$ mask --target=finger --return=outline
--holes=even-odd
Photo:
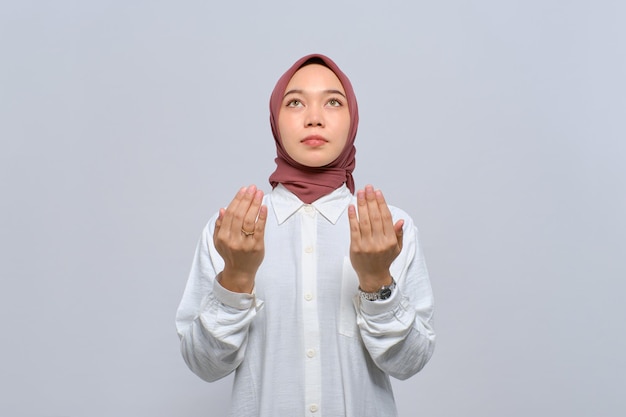
[[[366,198],[368,209],[368,213],[371,225],[372,234],[377,236],[384,234],[384,230],[383,226],[382,217],[377,198],[376,194],[372,185],[367,185],[365,191]]]
[[[218,214],[218,216],[215,222],[215,229],[218,230],[221,226],[223,221],[224,213],[225,215],[225,210],[224,208],[220,208]]]
[[[403,232],[404,220],[402,219],[398,221],[397,221],[394,226],[394,230],[398,244],[399,251],[401,251],[403,246]]]
[[[258,218],[254,228],[255,235],[258,239],[262,240],[264,238],[264,234],[266,222],[268,215],[268,211],[267,206],[261,205],[258,212]]]
[[[383,194],[381,190],[376,190],[375,193],[379,211],[381,215],[381,222],[384,235],[392,236],[393,231],[395,230],[394,227],[392,215],[386,202]]]
[[[357,193],[357,203],[358,219],[360,235],[362,237],[371,236],[371,225],[369,215],[368,205],[366,199],[366,194],[365,190],[358,190]]]
[[[246,237],[243,232],[244,228],[244,221],[254,195],[256,192],[256,187],[252,185],[243,189],[243,192],[239,193],[236,197],[237,202],[230,214],[231,214],[231,222],[229,226],[229,230],[230,236],[235,237],[237,236],[242,237]],[[245,230],[251,231],[254,229],[246,229]]]
[[[240,229],[250,232],[254,232],[256,219],[257,218],[263,195],[262,191],[256,189],[256,186],[252,185],[247,188],[246,192],[237,210],[237,219],[241,218]]]
[[[361,236],[360,227],[359,221],[357,217],[357,209],[352,203],[348,208],[348,215],[350,228],[351,242],[358,242]]]
[[[224,215],[222,220],[221,229],[228,233],[232,230],[232,226],[234,219],[235,214],[240,203],[246,191],[247,187],[241,187],[233,199],[225,210]]]
[[[213,236],[214,242],[220,230],[222,224],[225,211],[225,209],[220,207],[219,211],[218,216],[215,222],[215,224]]]

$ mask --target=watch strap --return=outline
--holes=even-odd
[[[385,300],[391,297],[392,292],[396,287],[396,283],[392,276],[392,284],[381,287],[378,291],[374,292],[364,292],[359,286],[359,291],[360,297],[364,300],[370,301]]]

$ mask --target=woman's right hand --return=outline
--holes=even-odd
[[[254,281],[256,273],[264,257],[264,233],[267,216],[267,207],[262,204],[263,192],[253,185],[241,188],[226,209],[220,209],[213,236],[215,246],[225,263],[224,269],[217,278],[223,287],[233,292],[250,293],[254,287]]]

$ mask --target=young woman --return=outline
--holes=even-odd
[[[357,103],[350,81],[331,59],[318,54],[302,57],[278,81],[270,99],[270,120],[277,150],[277,169],[270,177],[272,192],[266,196],[253,185],[240,189],[226,209],[220,209],[204,228],[176,319],[183,357],[191,370],[205,380],[214,381],[236,371],[230,415],[238,417],[329,416],[397,416],[389,375],[404,380],[419,371],[432,355],[435,338],[432,326],[433,296],[415,225],[406,213],[387,204],[381,192],[368,185],[354,194],[355,140],[358,122]]]

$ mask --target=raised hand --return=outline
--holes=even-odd
[[[371,185],[367,185],[364,190],[357,191],[357,207],[350,205],[348,210],[351,237],[350,254],[352,265],[358,275],[361,289],[366,292],[374,292],[379,290],[382,286],[391,284],[392,280],[389,269],[391,264],[401,251],[402,247],[402,227],[405,221],[399,220],[394,225],[391,213],[380,190],[375,190]]]
[[[262,204],[263,192],[253,185],[241,188],[226,209],[220,209],[213,236],[215,246],[225,263],[224,269],[220,274],[218,279],[223,287],[234,292],[245,292],[250,293],[254,287],[254,281],[256,273],[264,257],[264,234],[267,215],[267,207]]]

